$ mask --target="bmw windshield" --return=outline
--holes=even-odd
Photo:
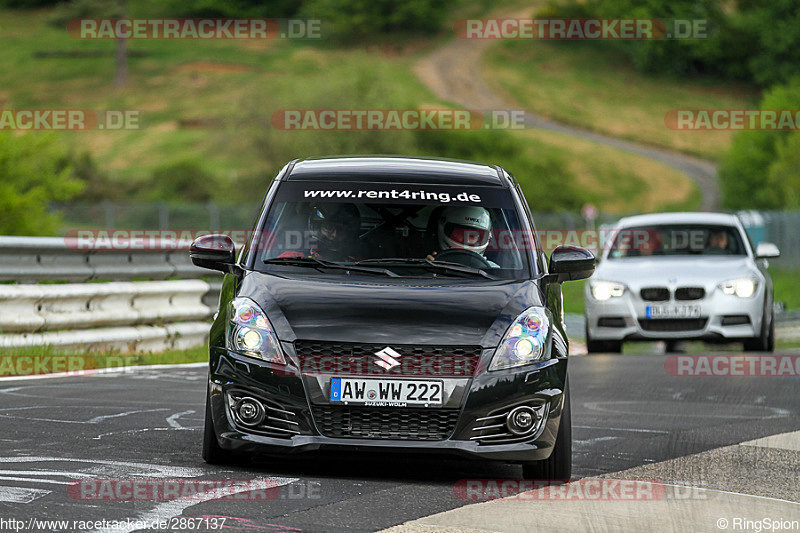
[[[743,241],[737,228],[732,226],[695,224],[687,225],[669,224],[626,228],[619,231],[616,235],[608,253],[608,259],[618,259],[638,257],[666,256],[745,256],[747,252]]]
[[[492,187],[365,183],[284,182],[279,187],[257,240],[255,269],[264,271],[304,270],[310,272],[379,274],[394,277],[480,277],[492,279],[518,279],[531,277],[528,248],[535,246],[527,239],[510,190],[500,187]]]

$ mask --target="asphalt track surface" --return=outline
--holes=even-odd
[[[226,517],[226,531],[373,531],[468,504],[454,496],[453,485],[459,479],[522,477],[519,466],[427,456],[367,454],[306,455],[290,459],[256,458],[249,464],[232,467],[208,467],[200,457],[206,369],[181,367],[88,376],[0,382],[0,517],[17,519],[112,520],[188,517]],[[800,429],[800,402],[796,377],[672,377],[664,369],[665,356],[653,355],[572,356],[569,365],[573,408],[574,478],[608,474],[766,436]],[[69,490],[70,483],[86,478],[119,479],[269,480],[275,487],[268,501],[215,500],[157,501],[86,501]]]

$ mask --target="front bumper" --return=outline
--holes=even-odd
[[[566,358],[550,360],[511,371],[483,372],[471,377],[444,378],[447,392],[443,406],[432,411],[419,408],[374,407],[358,409],[391,417],[398,413],[401,420],[409,420],[415,416],[435,416],[451,425],[442,425],[442,437],[419,441],[412,437],[388,438],[377,427],[375,438],[330,437],[331,421],[319,418],[332,410],[345,408],[327,400],[327,385],[332,375],[289,375],[279,367],[225,350],[212,348],[209,381],[209,394],[212,419],[219,443],[224,449],[273,454],[291,454],[324,450],[351,450],[381,452],[443,453],[520,463],[545,459],[549,457],[556,439],[563,403],[567,363]],[[499,445],[478,437],[487,431],[474,429],[486,426],[487,422],[478,420],[520,405],[537,405],[542,415],[540,423],[532,434]],[[290,425],[278,423],[274,425],[293,429],[292,434],[244,427],[232,411],[230,397],[244,394],[284,412],[278,415],[291,420]]]
[[[759,285],[754,295],[749,298],[740,298],[734,295],[726,295],[712,287],[703,299],[678,301],[673,298],[663,302],[644,301],[637,291],[627,290],[622,296],[603,301],[594,300],[587,285],[585,300],[585,310],[588,337],[593,340],[687,340],[734,341],[759,336],[762,327],[765,291],[763,284]],[[695,322],[676,322],[669,324],[647,319],[647,307],[660,305],[696,305],[700,307],[699,320]]]

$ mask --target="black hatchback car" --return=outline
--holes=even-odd
[[[250,451],[283,454],[322,450],[441,452],[522,464],[526,478],[569,479],[571,472],[571,425],[567,370],[568,343],[563,321],[561,282],[591,276],[595,257],[585,249],[560,245],[548,261],[538,240],[527,203],[515,178],[498,166],[461,161],[383,156],[294,160],[283,168],[268,189],[253,232],[237,257],[233,241],[226,234],[198,237],[189,252],[195,265],[225,272],[218,313],[210,332],[210,360],[203,453],[206,462],[223,463]]]

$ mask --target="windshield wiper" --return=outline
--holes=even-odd
[[[313,257],[278,257],[262,261],[266,264],[276,264],[314,268],[320,271],[325,268],[384,275],[391,277],[400,277],[396,273],[384,268],[376,268],[353,266],[325,260]]]
[[[367,259],[356,262],[356,264],[394,264],[417,265],[442,271],[481,276],[488,279],[497,280],[498,278],[489,274],[480,268],[471,267],[457,263],[445,261],[432,260],[425,258],[379,258],[375,259]]]

